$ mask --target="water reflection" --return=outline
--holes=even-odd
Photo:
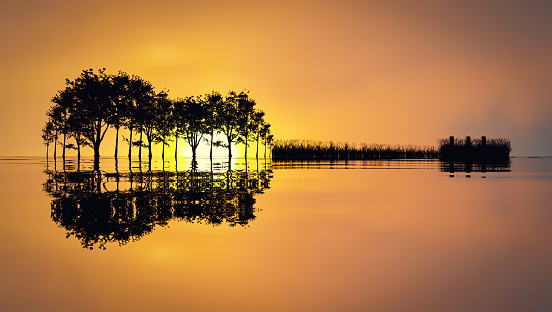
[[[510,172],[510,161],[509,160],[505,161],[488,163],[458,162],[449,162],[439,161],[439,167],[441,172],[448,172],[452,174],[456,172],[463,172],[467,173],[476,172],[480,172],[484,173],[489,172]]]
[[[451,162],[432,159],[384,159],[380,160],[354,160],[350,161],[344,160],[314,160],[274,161],[271,168],[278,169],[433,169],[437,169],[442,172],[447,172],[451,173],[462,172],[468,173],[473,172],[510,172],[510,161],[508,160],[497,162]]]
[[[120,245],[135,241],[152,232],[155,226],[165,226],[172,220],[213,225],[227,224],[231,226],[245,226],[256,217],[254,213],[258,211],[254,206],[256,201],[254,197],[270,187],[271,170],[254,171],[236,170],[221,172],[188,171],[178,172],[163,171],[153,172],[119,172],[109,173],[97,171],[46,171],[48,177],[43,186],[53,199],[51,205],[51,218],[58,226],[67,230],[67,237],[75,236],[85,249],[97,247],[105,249],[107,243],[116,242]]]

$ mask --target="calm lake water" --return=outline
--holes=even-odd
[[[102,176],[89,173],[90,160],[82,162],[80,175],[74,173],[75,163],[71,162],[64,173],[59,160],[55,168],[43,158],[0,158],[0,251],[0,309],[4,311],[309,311],[552,311],[552,158],[512,158],[509,167],[485,168],[445,164],[434,161],[390,161],[311,163],[264,163],[234,164],[230,175],[222,160],[214,163],[213,173],[205,162],[199,166],[203,172],[174,174],[174,164],[167,162],[165,174],[158,159],[154,164],[155,174],[140,173],[140,168],[122,161],[118,164],[120,174],[116,176],[112,159],[101,159]],[[180,171],[189,167],[189,161],[182,160]]]

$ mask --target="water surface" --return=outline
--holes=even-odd
[[[57,220],[53,203],[58,198],[45,188],[52,176],[52,164],[38,157],[0,159],[1,232],[0,303],[2,310],[81,311],[137,310],[240,311],[552,311],[552,207],[552,158],[512,158],[509,167],[498,170],[465,170],[466,166],[447,167],[436,161],[388,161],[300,163],[236,163],[231,169],[236,182],[222,184],[227,168],[221,159],[211,175],[209,166],[200,167],[208,177],[218,181],[210,193],[198,196],[191,186],[179,194],[178,179],[169,177],[165,184],[159,182],[160,175],[129,183],[128,171],[139,172],[138,168],[120,169],[119,194],[132,194],[132,203],[147,197],[155,211],[132,208],[133,214],[125,217],[136,221],[139,216],[151,216],[148,232],[125,241],[113,240],[91,249],[84,245],[82,238]],[[117,180],[113,177],[114,165],[111,159],[102,159],[101,197],[117,191]],[[209,222],[206,202],[229,203],[220,222]],[[92,220],[123,220],[120,210],[110,208],[111,213]],[[75,220],[83,220],[83,197],[73,196],[77,207]],[[245,207],[246,222],[231,223],[240,212]],[[172,198],[167,210],[157,209],[166,196]],[[162,165],[158,159],[153,171],[162,172]],[[245,196],[251,196],[246,205],[237,204]],[[62,185],[57,185],[60,192],[70,192]],[[128,162],[119,162],[119,168],[128,167]],[[84,161],[81,170],[86,172],[88,162]],[[186,205],[174,205],[176,198]],[[193,217],[183,219],[179,212]],[[64,172],[57,162],[57,173]]]

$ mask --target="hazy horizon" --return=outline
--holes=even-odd
[[[550,90],[552,66],[552,3],[541,1],[462,1],[458,2],[424,1],[280,1],[276,3],[245,1],[111,1],[78,2],[29,0],[5,3],[1,12],[0,91],[3,96],[0,105],[0,155],[44,155],[46,151],[40,136],[52,96],[65,87],[65,78],[75,79],[82,70],[105,68],[107,73],[116,74],[119,70],[138,75],[153,84],[157,91],[168,90],[171,98],[247,89],[266,115],[276,139],[304,139],[364,143],[436,145],[437,139],[451,135],[511,139],[512,155],[535,156],[552,156],[552,94]],[[107,142],[102,144],[102,155],[111,155]]]

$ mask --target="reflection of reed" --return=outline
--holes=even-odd
[[[118,173],[111,174],[96,171],[78,172],[63,172],[47,171],[48,179],[43,187],[53,198],[51,206],[51,216],[54,222],[67,230],[67,237],[74,236],[78,238],[84,247],[92,249],[95,245],[104,249],[107,242],[117,242],[121,245],[137,240],[151,232],[156,225],[165,226],[171,220],[218,225],[225,223],[231,226],[239,225],[244,226],[255,219],[254,196],[269,188],[271,170],[265,171],[230,171],[222,173],[200,172],[196,171],[176,172]]]

